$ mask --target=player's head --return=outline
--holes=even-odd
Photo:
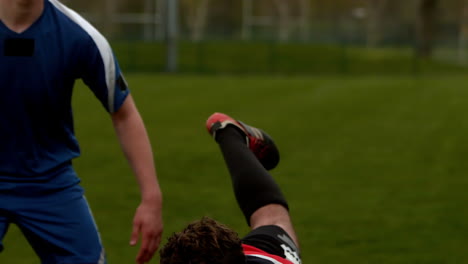
[[[245,263],[245,256],[241,244],[241,240],[236,232],[224,225],[208,217],[203,217],[201,220],[193,222],[180,232],[174,234],[168,238],[168,242],[164,245],[160,252],[160,264],[234,264]]]

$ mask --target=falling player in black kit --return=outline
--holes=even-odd
[[[172,235],[160,252],[160,264],[230,264],[251,263],[274,264],[301,264],[297,238],[290,219],[287,202],[277,184],[267,170],[275,168],[279,161],[279,152],[272,139],[263,131],[245,124],[221,113],[216,113],[209,117],[206,124],[208,131],[214,138],[219,145],[231,176],[234,192],[238,203],[252,231],[243,238],[239,238],[236,232],[211,218],[205,217],[188,225],[185,229]]]

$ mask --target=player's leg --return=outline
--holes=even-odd
[[[297,246],[298,242],[289,214],[287,202],[278,185],[267,170],[275,167],[279,160],[279,153],[273,141],[267,134],[262,131],[235,120],[223,114],[216,113],[207,120],[207,127],[210,133],[214,136],[220,147],[231,177],[236,198],[243,213],[252,229],[257,229],[263,226],[277,226],[282,228],[294,242]]]
[[[252,214],[251,219],[251,228],[255,229],[262,226],[271,225],[275,225],[280,227],[287,232],[296,245],[298,245],[298,241],[297,236],[294,230],[288,210],[284,207],[280,205],[276,204],[269,204],[258,209]]]
[[[102,246],[97,228],[87,202],[83,195],[83,190],[77,185],[67,189],[31,199],[28,203],[26,200],[16,208],[17,218],[16,222],[35,251],[41,259],[41,264],[54,264],[58,263],[77,264],[87,263],[92,264],[102,264],[106,263],[104,251]]]

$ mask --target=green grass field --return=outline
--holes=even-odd
[[[468,203],[468,117],[468,77],[460,75],[407,77],[403,76],[357,77],[328,76],[323,77],[218,76],[159,75],[128,74],[127,78],[145,121],[153,143],[159,178],[164,194],[165,238],[191,221],[208,214],[245,234],[248,230],[234,200],[227,172],[217,146],[205,131],[204,122],[213,111],[221,111],[262,128],[275,138],[282,152],[282,162],[272,173],[281,185],[290,203],[292,217],[301,241],[303,263],[331,263],[468,263],[468,211],[465,207]],[[139,198],[137,186],[120,150],[106,113],[86,87],[80,84],[76,89],[74,100],[77,135],[82,145],[82,157],[74,161],[101,231],[110,264],[133,263],[137,250],[128,246],[132,217]],[[5,252],[0,255],[0,264],[31,264],[39,262],[17,229],[13,225],[5,239]]]

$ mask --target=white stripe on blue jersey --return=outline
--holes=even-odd
[[[105,37],[101,34],[88,22],[77,13],[56,0],[48,0],[52,4],[66,16],[73,21],[89,34],[97,46],[104,64],[108,94],[108,109],[111,114],[115,111],[114,107],[114,103],[116,75],[115,62],[113,54],[110,46],[108,42]]]

